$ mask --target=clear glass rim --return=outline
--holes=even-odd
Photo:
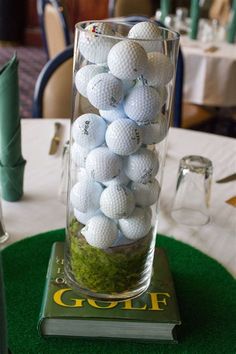
[[[153,39],[133,38],[124,37],[114,36],[103,34],[97,34],[96,32],[96,37],[101,37],[113,39],[125,40],[146,42],[146,43],[155,41],[160,42],[164,42],[162,41],[169,42],[174,42],[179,40],[180,36],[180,34],[170,29],[165,28],[160,26],[158,26],[163,32],[167,32],[172,34],[173,38],[169,38],[165,39],[161,38]],[[75,24],[75,29],[85,33],[91,33],[87,31],[83,27],[84,24],[101,23],[109,23],[119,25],[119,24],[125,26],[129,27],[129,22],[125,22],[125,19],[117,20],[116,21],[114,17],[114,20],[110,19],[98,20],[93,20],[81,21]],[[137,23],[142,22],[155,22],[150,20],[148,21],[137,21]]]

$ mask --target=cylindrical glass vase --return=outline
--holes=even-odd
[[[70,145],[70,158],[68,194],[67,235],[65,258],[65,271],[67,282],[72,288],[90,297],[102,300],[125,300],[139,295],[147,289],[151,278],[158,219],[158,203],[161,187],[165,156],[166,141],[172,109],[176,65],[179,37],[177,33],[158,27],[154,22],[143,22],[132,25],[119,22],[95,21],[78,23],[75,32],[73,79],[73,115]]]

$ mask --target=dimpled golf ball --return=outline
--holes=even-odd
[[[132,181],[140,183],[147,183],[153,179],[157,173],[159,168],[159,164],[158,157],[156,153],[145,148],[140,148],[137,152],[124,158],[124,172]]]
[[[136,207],[130,217],[129,217],[125,219],[120,219],[118,223],[119,228],[126,238],[133,240],[137,240],[147,235],[151,228],[151,209],[149,208],[144,208]]]
[[[136,80],[123,79],[122,82],[123,86],[124,96],[128,94],[128,93],[131,89],[132,88],[133,88],[136,82]]]
[[[71,158],[72,162],[76,165],[76,167],[80,168],[84,168],[87,156],[90,151],[90,149],[83,148],[74,142],[71,147]]]
[[[100,147],[91,151],[88,155],[86,161],[86,170],[88,175],[93,179],[99,182],[105,182],[110,180],[118,176],[122,170],[122,166],[123,162],[121,157],[115,154],[106,147]]]
[[[104,120],[98,115],[91,113],[87,113],[78,117],[74,122],[72,126],[72,136],[75,142],[80,146],[87,149],[91,149],[100,145],[104,143],[105,138],[106,124]]]
[[[87,86],[87,95],[88,99],[92,105],[98,109],[103,110],[110,110],[118,106],[121,101],[122,101],[123,97],[123,86],[121,80],[117,79],[116,77],[109,73],[103,73],[97,75],[90,80]]]
[[[107,63],[110,70],[113,75],[120,79],[131,80],[135,79],[145,72],[147,64],[147,55],[144,49],[138,43],[131,41],[127,40],[123,40],[113,46],[108,55]]]
[[[153,53],[148,53],[148,64],[145,72],[143,76],[146,81],[147,79],[147,84],[151,86],[158,87],[163,87],[170,82],[174,74],[174,69],[173,65],[170,60],[167,56],[161,53],[157,52],[151,52]]]
[[[75,85],[77,90],[82,96],[87,97],[87,87],[88,83],[92,78],[98,74],[100,74],[106,72],[106,69],[103,67],[104,66],[91,64],[92,65],[87,65],[78,70],[75,76]]]
[[[115,219],[119,219],[128,217],[133,211],[135,207],[135,201],[133,193],[126,187],[122,185],[111,185],[106,188],[101,195],[100,202],[100,206],[101,210],[104,214],[110,218]]]
[[[162,48],[162,42],[160,41],[161,37],[161,30],[156,23],[148,21],[145,22],[140,22],[134,25],[130,30],[128,34],[128,38],[133,39],[137,39],[137,41],[146,51],[146,52],[150,52],[155,51]],[[138,39],[144,39],[144,41],[139,41]]]
[[[124,101],[124,109],[125,113],[129,118],[133,120],[138,124],[142,124],[146,123],[150,121],[160,112],[161,108],[161,103],[160,96],[157,90],[151,87],[145,86],[141,86],[139,87],[134,87],[126,97]]]
[[[126,185],[130,182],[130,180],[125,174],[123,170],[122,170],[119,175],[111,180],[107,181],[108,182],[103,182],[103,185],[107,187],[111,185],[115,185],[119,184]]]
[[[141,130],[136,123],[129,119],[118,119],[113,122],[108,126],[105,137],[106,143],[110,150],[115,153],[122,156],[126,156],[132,154],[138,150],[142,143],[142,135]]]
[[[114,221],[103,215],[99,215],[91,218],[88,222],[86,226],[81,230],[81,234],[85,237],[86,240],[91,246],[96,247],[101,249],[105,249],[109,247],[113,244],[117,237],[118,233],[118,229],[116,224]]]
[[[158,120],[153,122],[151,122],[141,127],[142,131],[143,139],[143,144],[151,145],[152,144],[156,144],[162,141],[166,136],[168,132],[168,122],[166,117],[161,113],[158,116]]]
[[[101,36],[102,35],[114,36],[115,32],[112,28],[109,23],[94,23],[89,25],[85,29],[85,31],[80,33],[79,42],[79,48],[81,53],[84,57],[86,59],[92,63],[99,64],[106,63],[108,54],[113,45],[117,42],[114,38],[110,38]]]
[[[73,207],[80,211],[80,212],[85,213],[91,210],[98,209],[99,207],[99,203],[101,194],[103,190],[103,189],[102,185],[96,182],[89,178],[81,178],[72,188],[70,194],[70,200]]]
[[[120,105],[111,110],[99,110],[99,113],[104,119],[108,124],[113,122],[114,121],[118,119],[122,119],[127,118],[127,117],[124,112],[123,106],[122,104],[118,104]]]
[[[78,222],[82,223],[80,224],[86,225],[91,218],[97,215],[101,214],[101,213],[100,209],[96,209],[88,211],[87,213],[83,213],[78,210],[74,208],[74,215]]]
[[[160,192],[160,186],[159,182],[155,179],[154,180],[149,182],[145,184],[133,182],[132,183],[130,187],[134,194],[135,198],[136,205],[143,207],[150,206],[155,203],[158,199]]]

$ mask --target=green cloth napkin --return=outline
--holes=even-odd
[[[191,0],[190,19],[191,17],[191,26],[189,34],[190,38],[195,40],[196,39],[197,39],[198,30],[198,26],[200,14],[200,9],[199,0]]]
[[[21,128],[19,112],[19,99],[18,76],[18,61],[15,54],[0,70],[0,178],[1,194],[2,198],[8,201],[17,201],[23,196],[23,185],[24,169],[26,161],[23,159],[21,151]]]

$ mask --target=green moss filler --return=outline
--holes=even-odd
[[[73,219],[69,227],[70,251],[70,263],[72,272],[76,282],[82,287],[94,292],[115,294],[131,290],[137,287],[138,283],[141,281],[144,274],[146,263],[152,238],[151,232],[145,237],[131,244],[127,245],[112,247],[105,250],[90,246],[80,232],[82,225]]]

